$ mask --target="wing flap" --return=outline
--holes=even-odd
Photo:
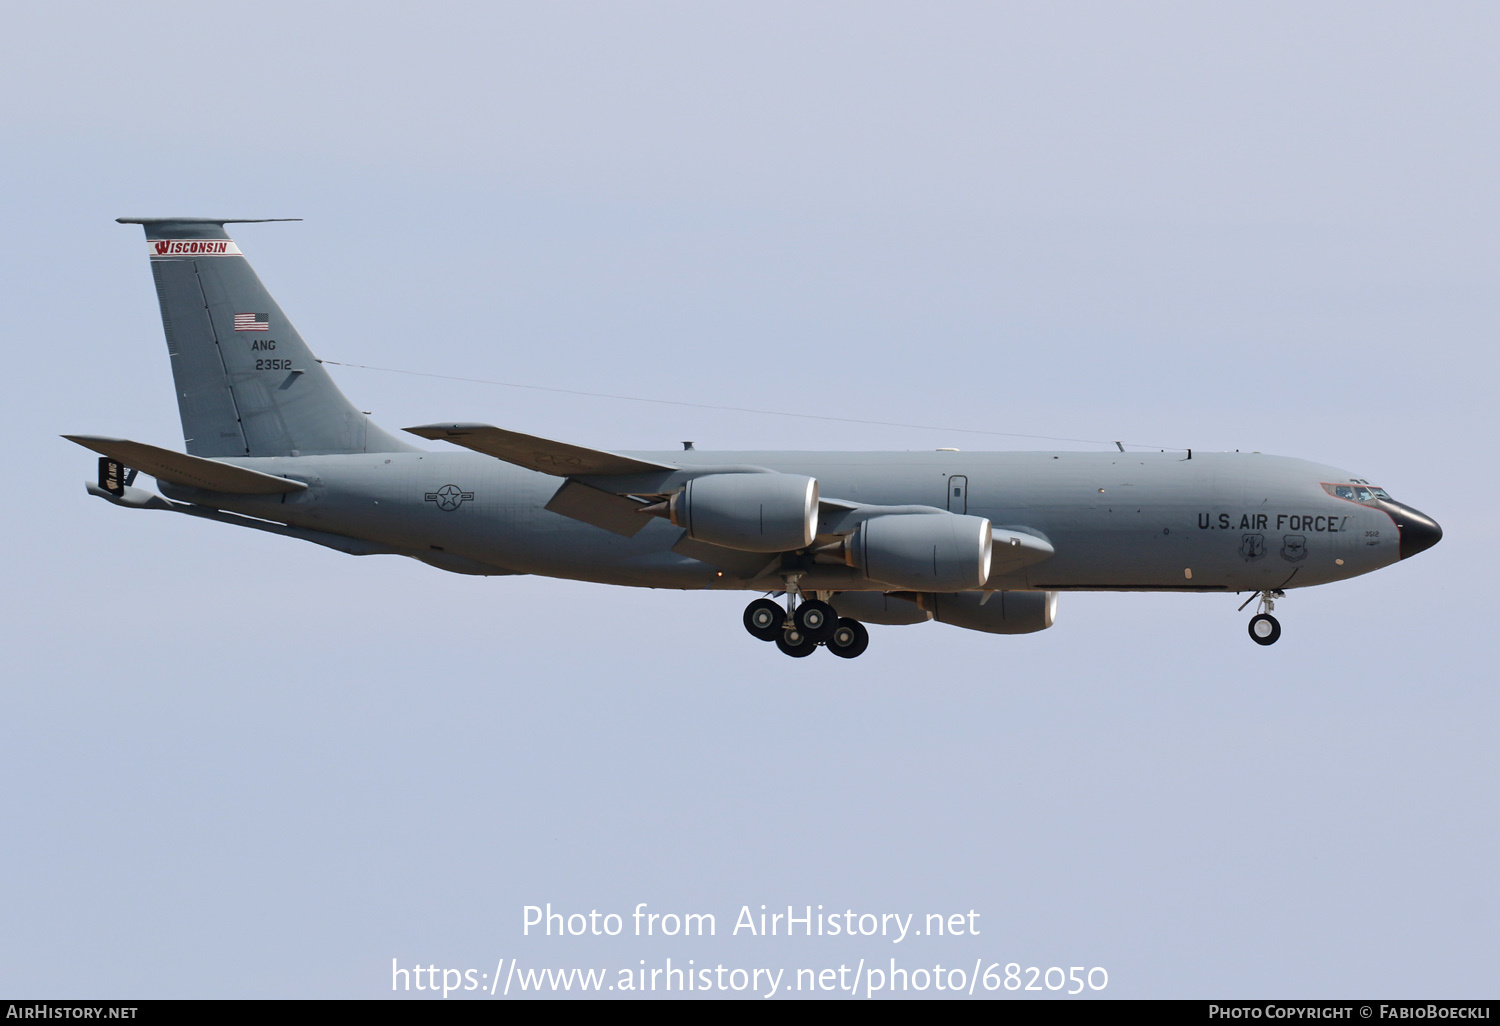
[[[240,494],[266,494],[289,493],[307,489],[305,483],[271,475],[214,460],[189,455],[134,441],[97,436],[63,435],[67,439],[167,483],[221,493]]]
[[[429,425],[407,428],[407,432],[432,440],[444,440],[528,469],[560,477],[587,475],[615,475],[670,471],[677,468],[482,424],[457,423]]]
[[[645,527],[653,518],[639,513],[648,504],[596,488],[575,480],[569,480],[564,482],[544,508],[549,511],[587,523],[626,537],[632,537]]]

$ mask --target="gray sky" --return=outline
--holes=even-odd
[[[1494,996],[1499,915],[1493,545],[1489,541],[1497,302],[1497,11],[1491,4],[861,4],[290,4],[9,5],[0,86],[9,398],[0,408],[13,484],[3,567],[0,726],[0,994],[48,996],[383,996],[391,959],[489,971],[500,956],[538,967],[700,963],[821,968],[859,959],[1105,966],[1112,997]],[[116,510],[83,494],[94,460],[58,433],[107,433],[175,447],[182,441],[141,235],[116,215],[303,216],[304,224],[241,226],[234,236],[317,354],[331,360],[608,393],[974,429],[1296,455],[1349,468],[1437,518],[1447,536],[1431,553],[1357,580],[1288,594],[1278,646],[1254,647],[1230,596],[1063,595],[1056,628],[1034,637],[990,637],[946,627],[877,628],[862,660],[788,660],[738,624],[744,597],[633,591],[531,578],[469,580],[385,556],[359,559],[208,523]],[[384,426],[473,419],[606,448],[1049,448],[1025,439],[732,414],[343,369],[336,380]],[[741,904],[878,912],[980,911],[980,937],[889,942],[725,937]],[[721,936],[692,942],[521,938],[523,904],[716,913]]]

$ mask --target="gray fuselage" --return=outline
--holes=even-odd
[[[1297,459],[1249,453],[929,452],[685,452],[628,454],[685,468],[703,465],[747,465],[817,478],[823,498],[862,504],[927,506],[985,517],[997,527],[1042,537],[1056,551],[1048,558],[1020,569],[997,559],[987,590],[1121,590],[1250,591],[1310,586],[1365,574],[1402,558],[1400,531],[1387,509],[1334,497],[1322,485],[1358,481],[1346,471]],[[769,590],[779,586],[775,568],[747,577],[673,551],[684,531],[655,517],[635,537],[625,537],[543,509],[563,480],[470,452],[394,453],[231,459],[227,462],[308,482],[308,490],[287,496],[214,497],[214,507],[363,541],[439,564],[448,556],[501,573],[522,573],[640,587]],[[810,590],[884,590],[842,566],[809,566],[801,587]],[[202,501],[192,490],[166,486],[169,497]]]

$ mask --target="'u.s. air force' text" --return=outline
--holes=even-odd
[[[1295,532],[1336,533],[1342,530],[1349,517],[1337,515],[1245,513],[1240,514],[1200,512],[1197,516],[1198,528],[1205,530],[1269,530],[1272,518],[1275,522],[1275,530],[1289,530]]]

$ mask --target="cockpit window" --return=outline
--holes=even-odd
[[[1340,484],[1324,483],[1323,488],[1332,496],[1350,501],[1368,505],[1378,500],[1391,500],[1389,494],[1382,488],[1357,484]]]

